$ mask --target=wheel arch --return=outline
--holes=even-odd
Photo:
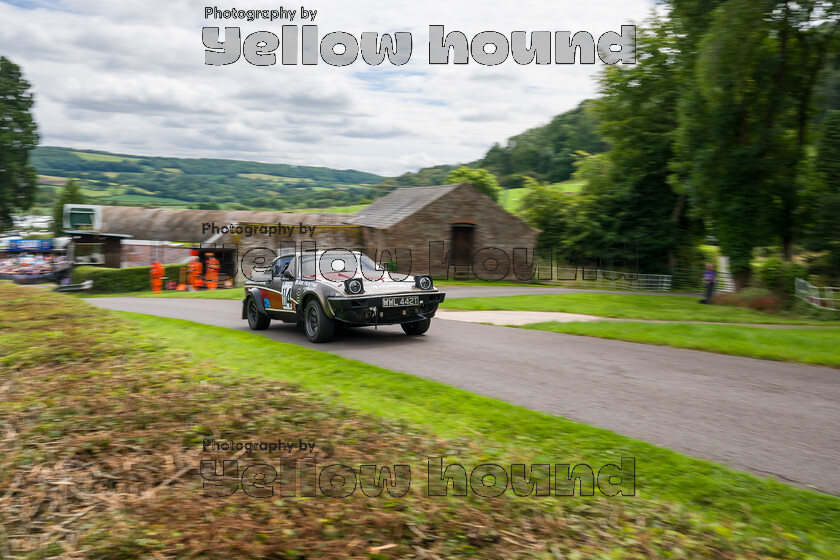
[[[242,319],[247,319],[247,306],[249,298],[253,298],[256,304],[258,310],[261,314],[267,315],[262,298],[260,294],[260,290],[256,287],[248,289],[248,295],[244,298],[242,308]]]
[[[317,292],[310,290],[305,292],[301,298],[301,303],[298,307],[299,311],[299,316],[302,317],[310,301],[314,299],[318,301],[325,315],[331,319],[335,317],[333,310],[326,299],[319,296]]]

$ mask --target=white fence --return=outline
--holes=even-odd
[[[643,291],[670,291],[672,286],[672,275],[655,275],[593,269],[569,268],[553,268],[546,266],[538,266],[536,279],[544,279],[549,282],[571,287],[593,289]]]
[[[816,307],[829,310],[838,311],[838,303],[840,303],[840,287],[816,287],[802,278],[796,278],[795,283],[795,296],[800,299]]]
[[[657,275],[577,267],[558,268],[545,265],[537,265],[534,279],[553,286],[585,289],[654,292],[666,292],[671,291],[704,293],[706,286],[703,281],[704,270],[684,269],[675,269],[674,275]],[[734,292],[734,280],[728,271],[718,271],[715,293]],[[466,266],[462,267],[451,266],[448,277],[457,280],[476,279],[471,267]]]

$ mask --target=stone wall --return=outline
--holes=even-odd
[[[158,260],[163,264],[176,264],[181,263],[190,257],[190,247],[178,246],[161,245],[151,242],[148,244],[128,244],[124,241],[121,245],[121,267],[131,267],[150,266],[154,260]]]

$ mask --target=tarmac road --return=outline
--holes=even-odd
[[[521,406],[569,418],[689,454],[762,475],[772,474],[782,480],[840,495],[840,370],[830,369],[586,337],[435,319],[429,332],[422,337],[407,337],[398,326],[340,330],[334,343],[312,344],[294,326],[272,322],[272,326],[261,334],[280,341],[302,345],[444,383]],[[123,297],[87,299],[99,307],[181,319],[247,331],[239,301],[222,300],[127,298]]]

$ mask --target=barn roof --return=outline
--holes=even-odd
[[[388,228],[402,221],[438,199],[451,192],[465,183],[447,185],[419,187],[404,187],[396,189],[387,195],[374,201],[372,204],[348,217],[348,222],[362,226],[380,228]]]
[[[207,241],[211,234],[206,231],[204,225],[211,224],[220,227],[235,224],[272,224],[339,225],[344,223],[341,214],[261,211],[206,210],[110,206],[102,206],[101,232],[128,234],[136,239],[157,240],[166,240],[196,243]]]

